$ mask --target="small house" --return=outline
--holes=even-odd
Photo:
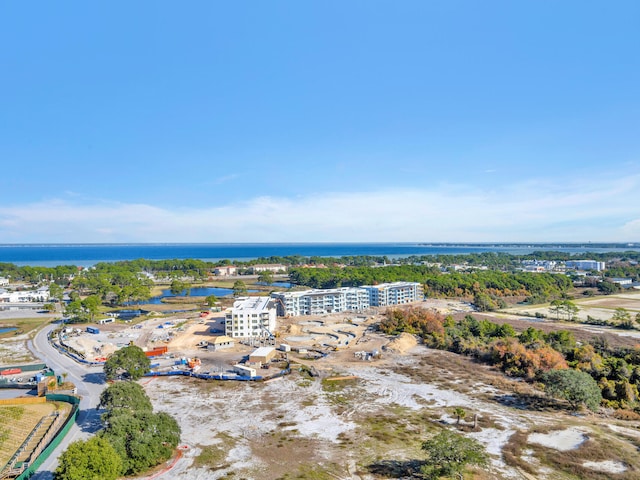
[[[225,335],[221,335],[216,337],[212,340],[208,342],[207,349],[210,350],[215,351],[234,347],[235,341],[230,337]]]

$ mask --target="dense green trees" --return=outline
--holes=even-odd
[[[272,272],[267,270],[265,270],[260,273],[258,277],[258,281],[263,283],[267,285],[271,285],[274,281],[274,276]]]
[[[104,372],[107,380],[113,380],[121,377],[130,380],[137,380],[150,370],[150,361],[141,348],[134,345],[130,345],[122,348],[113,353],[106,361],[104,367]]]
[[[615,294],[613,293],[618,293],[621,289],[620,285],[617,284],[612,282],[607,281],[603,281],[599,283],[598,283],[597,287],[598,291],[606,295]]]
[[[599,407],[602,400],[601,390],[595,380],[588,373],[578,370],[567,369],[563,370],[553,370],[546,373],[542,378],[545,385],[546,391],[549,395],[567,400],[573,409],[577,410],[582,404],[591,410],[596,411]]]
[[[498,307],[496,298],[506,296],[526,296],[543,302],[550,297],[559,297],[573,286],[571,280],[564,275],[543,273],[528,273],[524,272],[510,273],[488,270],[465,273],[458,272],[442,273],[434,267],[422,265],[402,265],[379,268],[365,267],[326,268],[322,269],[292,268],[289,273],[290,281],[295,284],[316,288],[334,288],[344,286],[356,286],[398,281],[412,281],[424,283],[426,295],[437,297],[476,297],[476,301],[487,311]]]
[[[152,284],[151,280],[138,272],[133,272],[119,264],[98,264],[94,269],[83,272],[75,277],[72,282],[72,288],[76,290],[80,295],[85,295],[91,293],[97,296],[103,302],[113,304],[124,304],[128,302],[144,300],[149,298]]]
[[[55,480],[114,480],[119,477],[122,471],[122,462],[121,458],[108,440],[100,436],[95,436],[86,441],[81,440],[71,443],[67,449],[61,455],[59,459],[59,465],[56,470],[54,476]]]
[[[103,418],[107,421],[114,414],[119,414],[125,412],[132,414],[150,412],[153,410],[151,402],[142,388],[138,383],[132,382],[116,382],[102,392],[100,398],[100,407],[107,411]]]
[[[247,293],[247,287],[245,283],[241,280],[236,280],[238,281],[235,281],[232,288],[234,297],[235,296],[239,296],[243,295]]]
[[[60,302],[63,300],[64,290],[64,288],[58,284],[54,282],[52,282],[49,286],[50,299],[53,300]]]
[[[390,334],[405,332],[419,335],[428,346],[471,356],[496,366],[509,375],[532,380],[543,380],[545,372],[570,369],[585,373],[592,378],[602,395],[602,404],[607,407],[636,409],[640,413],[640,347],[628,349],[615,349],[610,347],[602,337],[595,337],[588,343],[578,343],[571,331],[557,330],[546,333],[531,326],[518,335],[510,325],[497,323],[486,320],[478,320],[469,315],[458,321],[424,309],[414,307],[389,309],[379,326],[382,332]]]
[[[444,476],[462,478],[464,470],[469,466],[487,467],[489,457],[483,445],[476,440],[446,429],[423,443],[422,448],[428,455],[424,465],[421,469],[422,474],[429,479],[435,480]]]
[[[99,311],[100,300],[96,295],[91,295],[82,300],[76,298],[67,304],[64,311],[65,316],[69,317],[70,322],[75,323],[80,323],[93,322]]]
[[[123,412],[117,412],[110,415],[106,426],[101,435],[112,444],[117,453],[122,459],[122,470],[125,475],[132,475],[140,473],[167,460],[180,441],[180,428],[175,419],[165,412],[156,413],[144,411],[135,413]]]
[[[165,413],[154,413],[149,399],[140,385],[133,382],[116,382],[102,392],[100,406],[106,410],[103,415],[104,429],[96,436],[86,442],[75,442],[61,455],[59,468],[56,472],[56,480],[113,480],[122,475],[134,475],[145,471],[167,460],[180,441],[180,427],[174,418]]]
[[[191,288],[191,284],[178,279],[176,279],[171,282],[170,288],[170,292],[174,295],[178,296],[179,295],[189,295]]]
[[[126,475],[131,475],[143,472],[169,458],[180,440],[180,428],[174,418],[164,412],[154,413],[150,400],[140,385],[134,382],[116,382],[102,392],[100,403],[106,411],[102,418],[105,424],[105,429],[100,433],[101,437],[109,441],[121,459],[121,471]]]
[[[213,307],[218,303],[218,299],[216,295],[210,295],[205,298],[205,303],[209,308]]]

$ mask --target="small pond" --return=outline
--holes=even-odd
[[[189,296],[196,297],[205,297],[210,295],[214,295],[217,297],[224,297],[234,294],[232,289],[213,287],[194,287],[190,289]],[[145,301],[129,302],[125,305],[163,304],[162,299],[179,296],[187,296],[187,291],[185,290],[181,292],[177,295],[173,293],[168,289],[163,290],[161,295],[149,299]],[[248,293],[254,293],[259,290],[247,290]]]

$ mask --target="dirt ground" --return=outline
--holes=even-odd
[[[568,414],[530,385],[505,378],[502,374],[468,358],[418,345],[405,353],[386,353],[376,361],[345,361],[336,355],[309,362],[300,362],[290,376],[264,383],[208,382],[185,378],[160,378],[142,381],[156,409],[173,414],[181,424],[183,440],[190,448],[171,472],[154,478],[184,480],[234,478],[271,480],[282,479],[357,479],[410,478],[424,456],[420,450],[421,442],[444,426],[456,429],[455,406],[464,408],[467,415],[457,428],[484,444],[491,456],[490,470],[477,478],[514,479],[639,478],[640,466],[636,453],[640,423],[618,421],[604,416]],[[568,474],[563,462],[572,462],[596,476],[584,477]],[[553,441],[541,446],[539,435],[553,433]],[[603,475],[611,475],[611,469],[619,469],[617,476],[599,477],[602,468],[609,468]],[[608,452],[604,458],[593,453],[596,446]],[[313,366],[319,377],[308,376],[307,366]],[[579,438],[564,431],[570,428],[580,430]],[[507,458],[514,450],[518,454],[516,459]],[[512,441],[515,433],[522,444]],[[563,453],[560,459],[548,459]]]

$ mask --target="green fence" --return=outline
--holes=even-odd
[[[20,368],[22,372],[27,372],[44,370],[47,366],[46,364],[42,363],[39,364],[18,365],[10,366],[4,366],[3,365],[2,370],[9,369]]]
[[[71,413],[66,420],[56,435],[49,444],[21,475],[16,478],[16,480],[25,480],[32,476],[40,466],[59,445],[74,423],[78,414],[80,399],[73,396],[57,394],[47,394],[46,397],[47,401],[60,401],[72,404],[73,405]]]

